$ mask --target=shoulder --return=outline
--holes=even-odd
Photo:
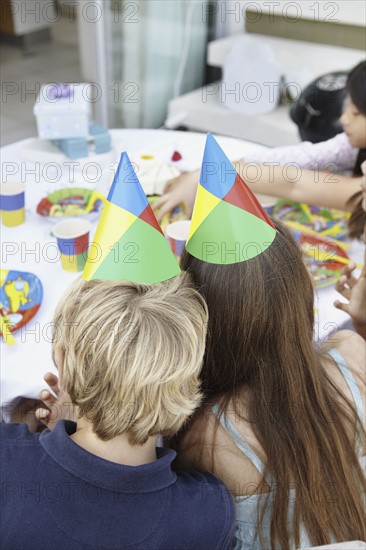
[[[345,330],[337,332],[332,339],[332,345],[327,345],[324,350],[325,352],[331,348],[337,352],[340,357],[333,357],[333,361],[325,361],[323,364],[328,374],[338,386],[341,391],[353,401],[357,399],[354,394],[351,396],[350,388],[339,368],[335,366],[334,359],[338,363],[343,360],[346,368],[353,377],[356,384],[360,392],[361,403],[357,406],[363,406],[363,410],[366,411],[366,342],[361,336],[354,332],[349,330]]]
[[[14,453],[18,456],[23,455],[29,457],[29,449],[39,447],[39,433],[34,433],[30,432],[28,427],[26,424],[2,423],[0,426],[1,453],[8,463]],[[23,453],[18,453],[23,449]]]
[[[345,132],[342,132],[331,138],[325,142],[322,142],[328,145],[330,147],[335,147],[337,151],[338,150],[346,152],[348,151],[357,154],[359,149],[355,149],[351,144]]]
[[[179,467],[186,471],[193,469],[197,469],[201,471],[213,471],[213,461],[212,452],[216,425],[215,418],[209,406],[202,409],[193,417],[184,433],[178,440],[178,450],[177,463]]]
[[[331,348],[336,350],[341,355],[345,362],[348,369],[350,370],[357,380],[358,384],[365,386],[365,376],[366,354],[366,341],[357,333],[351,330],[342,330],[337,332],[325,346],[325,352]]]
[[[2,442],[6,443],[7,442],[16,444],[17,443],[21,444],[25,442],[31,444],[39,441],[39,434],[36,434],[29,431],[27,424],[5,423],[0,423],[0,435]]]
[[[182,506],[179,507],[179,513],[182,514],[182,509],[186,509],[184,502],[188,504],[190,518],[195,518],[196,528],[200,531],[205,530],[204,539],[219,542],[216,547],[213,544],[212,548],[229,548],[233,535],[235,524],[235,511],[233,499],[231,495],[223,483],[213,475],[209,473],[205,473],[194,471],[189,472],[177,472],[177,477],[176,488],[179,492],[181,499]]]
[[[346,147],[352,148],[352,147],[347,136],[345,132],[343,132],[336,134],[336,135],[328,140],[327,139],[327,143],[331,144],[335,144],[336,143],[341,144]]]

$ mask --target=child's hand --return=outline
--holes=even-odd
[[[39,397],[45,406],[38,408],[35,412],[36,418],[43,422],[49,429],[53,429],[59,419],[63,419],[76,421],[77,417],[77,408],[71,401],[70,395],[60,389],[58,383],[58,377],[50,372],[45,374],[44,379],[47,384],[56,395],[56,397],[47,390],[41,390]]]
[[[366,270],[364,269],[358,279],[352,274],[356,267],[355,264],[351,263],[342,270],[342,274],[336,285],[336,289],[342,296],[348,300],[348,303],[343,303],[338,300],[334,302],[335,307],[344,311],[350,315],[356,330],[364,336],[366,332]]]
[[[185,204],[187,212],[187,216],[190,218],[192,213],[199,177],[199,171],[193,171],[195,172],[185,173],[173,179],[168,181],[164,189],[165,194],[157,200],[154,203],[152,207],[159,222],[164,215],[172,210],[181,203]]]

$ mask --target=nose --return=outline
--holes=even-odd
[[[347,125],[348,121],[348,119],[346,111],[344,111],[340,118],[340,122],[343,127],[345,127]]]

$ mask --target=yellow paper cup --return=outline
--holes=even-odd
[[[11,227],[17,226],[23,224],[25,221],[25,187],[23,183],[19,182],[11,182],[3,183],[2,181],[0,188],[0,206],[1,218],[3,225]]]
[[[68,219],[59,222],[54,227],[52,231],[57,240],[58,246],[61,256],[61,264],[64,270],[71,272],[79,272],[83,270],[87,259],[89,243],[89,236],[91,225],[87,220],[79,219]]]

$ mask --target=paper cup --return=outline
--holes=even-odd
[[[17,226],[23,224],[25,221],[25,187],[23,183],[19,182],[8,182],[6,183],[1,183],[0,190],[0,204],[1,218],[3,225],[11,227]]]
[[[91,225],[87,220],[79,219],[68,219],[60,222],[55,225],[52,231],[57,240],[58,246],[61,256],[61,262],[63,269],[69,272],[79,272],[83,270],[87,259],[89,243],[89,236]]]
[[[191,220],[180,220],[182,221],[177,221],[170,224],[166,227],[165,232],[166,237],[174,254],[179,258],[182,253],[189,235]]]
[[[274,210],[274,209],[278,199],[274,197],[266,195],[262,195],[258,194],[256,196],[258,200],[267,214],[272,217]]]

